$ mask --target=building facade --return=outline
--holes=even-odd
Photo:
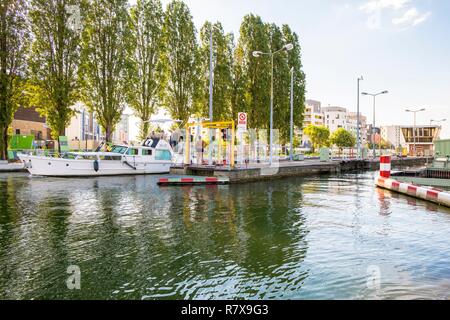
[[[357,112],[349,112],[346,108],[338,106],[332,106],[322,107],[320,102],[315,100],[306,100],[305,111],[303,126],[304,128],[309,125],[322,126],[326,126],[330,131],[331,134],[340,128],[343,128],[357,136]],[[364,115],[360,114],[360,131],[361,143],[364,147],[368,142],[367,119]],[[302,147],[310,147],[310,139],[305,135],[302,136]]]
[[[416,126],[414,135],[414,126],[385,126],[381,127],[381,137],[396,149],[406,149],[406,153],[413,157],[414,153],[414,146],[416,150],[416,155],[423,156],[432,154],[434,151],[434,142],[440,138],[441,126],[435,126],[424,125],[420,126]]]
[[[40,116],[35,107],[23,108],[25,107],[19,107],[15,113],[14,118],[11,125],[13,134],[18,135],[33,135],[37,146],[41,147],[45,146],[47,141],[51,139],[51,131],[46,124],[46,120],[45,117]]]
[[[324,115],[321,106],[321,102],[314,100],[305,100],[305,107],[303,125],[303,129],[310,125],[319,126],[324,126]],[[302,134],[302,147],[309,148],[311,147],[311,141],[307,135]]]

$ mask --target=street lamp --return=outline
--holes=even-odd
[[[361,148],[360,129],[360,81],[364,81],[363,76],[362,76],[357,79],[357,158],[358,160],[361,155]]]
[[[294,67],[292,67],[290,71],[291,73],[291,77],[290,104],[290,161],[293,161],[293,131],[294,127],[293,122],[293,109],[294,91]]]
[[[280,49],[274,52],[271,52],[265,53],[261,51],[253,51],[252,56],[253,54],[253,57],[257,58],[264,55],[270,56],[271,60],[271,88],[270,111],[270,147],[269,145],[270,150],[269,163],[271,166],[273,162],[273,101],[274,99],[273,94],[274,84],[273,86],[274,78],[274,55],[280,52],[285,51],[289,51],[293,49],[294,48],[293,44],[289,43],[288,43]]]
[[[209,81],[209,118],[211,123],[213,120],[213,76],[214,78],[213,71],[213,29],[215,29],[219,31],[222,31],[219,28],[211,23],[210,32],[209,46],[210,48],[210,60]],[[209,153],[208,162],[210,166],[212,163],[212,151],[210,151]],[[210,129],[210,142],[212,139],[212,133],[213,129]]]
[[[422,109],[412,110],[407,109],[404,111],[409,112],[410,112],[414,114],[414,118],[413,135],[414,145],[413,152],[413,156],[416,156],[416,114],[419,112],[425,111],[427,109],[423,108]]]
[[[373,117],[372,140],[373,158],[374,160],[376,156],[375,152],[375,129],[376,131],[375,122],[376,117],[375,113],[376,97],[379,95],[386,94],[389,92],[386,90],[375,94],[367,93],[368,92],[363,92],[362,95],[368,96],[372,96],[373,98]],[[381,140],[380,142],[380,151],[381,149]]]
[[[434,122],[438,123],[447,121],[447,119],[435,120],[431,119],[433,120],[430,120],[430,125],[431,127],[433,122]]]

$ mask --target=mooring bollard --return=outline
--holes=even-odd
[[[380,157],[380,176],[384,178],[390,178],[391,174],[391,156],[387,155]]]

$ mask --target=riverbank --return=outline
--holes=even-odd
[[[363,170],[371,171],[379,169],[380,160],[358,160],[336,160],[323,162],[319,160],[310,160],[294,162],[284,161],[275,164],[271,167],[260,165],[250,165],[246,167],[241,167],[233,169],[214,167],[192,165],[183,167],[173,167],[170,174],[179,175],[206,176],[227,177],[231,183],[244,183],[248,182],[278,179],[286,177],[296,177],[326,174],[331,174]],[[415,158],[402,158],[392,159],[392,169],[401,170],[410,167],[423,166],[430,162],[432,158],[426,158],[419,157]]]

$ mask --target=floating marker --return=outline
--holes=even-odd
[[[403,183],[396,180],[390,178],[391,176],[391,160],[390,156],[381,156],[380,161],[380,176],[376,178],[375,184],[379,187],[396,192],[410,196],[442,205],[450,207],[450,193],[436,188],[429,188],[415,185],[407,183]]]
[[[160,178],[158,182],[158,185],[163,186],[167,186],[188,185],[218,185],[229,184],[229,178],[225,177],[196,177],[194,178]]]

